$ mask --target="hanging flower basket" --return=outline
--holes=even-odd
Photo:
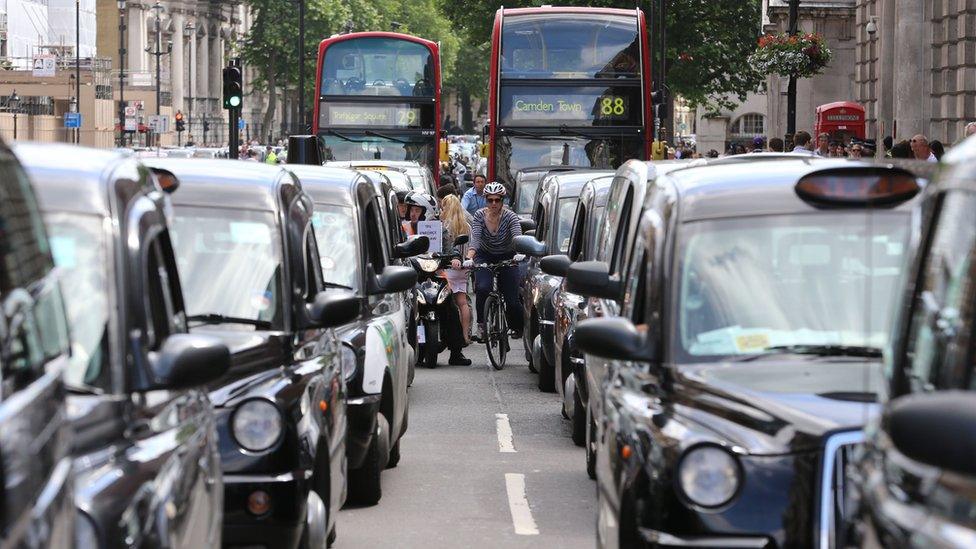
[[[799,34],[795,36],[780,33],[763,35],[759,40],[757,50],[750,55],[749,62],[758,71],[764,74],[774,74],[785,77],[808,78],[820,73],[830,61],[832,54],[821,34]]]

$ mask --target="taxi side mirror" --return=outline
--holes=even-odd
[[[615,317],[587,319],[579,323],[575,331],[575,340],[577,347],[585,353],[604,358],[614,360],[642,362],[651,362],[651,357],[646,330],[640,330],[632,323],[626,319]]]
[[[394,246],[394,256],[399,259],[407,258],[425,253],[429,247],[429,237],[421,235],[410,236],[406,241]]]
[[[898,451],[909,458],[926,465],[968,476],[976,475],[976,460],[972,460],[976,448],[973,435],[976,431],[976,394],[968,391],[947,391],[909,395],[894,400],[890,403],[882,421],[883,428]]]
[[[546,255],[546,244],[535,239],[534,236],[528,235],[521,235],[516,237],[515,237],[513,242],[515,251],[532,257],[541,257]]]
[[[313,302],[307,306],[310,318],[319,326],[325,328],[331,328],[343,325],[353,321],[359,316],[361,307],[361,298],[351,292],[322,291],[317,294]]]
[[[568,256],[563,254],[548,255],[540,260],[540,269],[545,273],[551,276],[565,277],[572,263]]]
[[[568,269],[566,277],[567,288],[570,292],[589,297],[609,299],[615,299],[619,297],[620,289],[620,283],[610,279],[609,267],[606,263],[597,261],[575,262]]]
[[[218,339],[202,335],[177,333],[167,337],[159,352],[151,354],[150,362],[151,378],[144,390],[165,389],[172,390],[199,386],[217,379],[224,375],[231,366],[231,356],[228,347]]]
[[[415,286],[417,279],[417,273],[412,267],[390,266],[386,266],[380,274],[368,277],[367,295],[376,295],[396,293],[406,291]]]

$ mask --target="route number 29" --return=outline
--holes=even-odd
[[[413,109],[404,109],[397,111],[397,121],[398,125],[405,126],[409,126],[414,125],[417,121],[417,111]]]
[[[613,116],[618,117],[623,116],[626,112],[625,98],[617,96],[604,96],[600,102],[600,111],[603,116]]]

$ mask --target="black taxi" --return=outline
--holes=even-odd
[[[135,160],[115,153],[65,145],[18,145],[15,150],[34,182],[64,294],[70,325],[72,357],[64,378],[69,388],[68,414],[72,427],[77,506],[80,510],[76,540],[80,547],[119,547],[128,545],[158,545],[163,540],[177,540],[173,545],[186,548],[220,544],[223,493],[214,417],[204,385],[226,373],[229,363],[229,348],[217,338],[188,334],[181,282],[175,264],[167,218],[170,203],[152,173]],[[168,176],[167,191],[175,190],[178,182]]]
[[[868,425],[864,451],[850,467],[855,494],[849,511],[854,523],[845,544],[863,547],[976,547],[976,374],[973,343],[976,326],[976,251],[976,140],[969,139],[946,155],[937,182],[926,189],[922,206],[923,218],[919,245],[904,279],[889,349],[885,356],[890,379],[882,414]]]
[[[843,469],[833,466],[863,439],[862,426],[874,412],[883,381],[881,354],[913,224],[911,205],[922,184],[909,171],[885,165],[787,155],[753,155],[658,174],[650,163],[630,161],[619,172],[648,182],[643,211],[631,244],[614,252],[629,256],[626,270],[610,277],[606,263],[586,262],[571,265],[567,277],[569,289],[585,295],[600,295],[619,288],[623,296],[619,317],[583,320],[576,329],[576,342],[585,353],[609,359],[597,458],[599,545],[606,547],[829,547],[833,545],[847,492]]]
[[[192,333],[216,336],[230,346],[232,363],[228,373],[209,386],[216,417],[225,487],[223,541],[225,546],[295,547],[301,542],[315,547],[334,537],[337,505],[345,491],[345,444],[346,407],[341,348],[332,328],[350,321],[359,313],[360,302],[352,293],[325,292],[312,220],[313,204],[295,177],[280,167],[228,160],[152,159],[152,167],[171,171],[180,181],[180,188],[172,195],[174,212],[171,227],[176,263],[183,281],[188,324]]]
[[[0,381],[0,495],[4,509],[0,517],[0,546],[32,548],[71,546],[74,535],[76,512],[72,498],[73,488],[69,425],[66,416],[66,391],[63,376],[69,369],[68,321],[48,238],[35,196],[24,170],[9,148],[0,141]]]
[[[361,173],[346,169],[305,165],[291,165],[287,168],[297,176],[314,203],[312,222],[319,248],[319,258],[325,286],[342,291],[352,291],[361,301],[356,319],[336,330],[343,343],[343,363],[347,392],[347,420],[346,453],[348,460],[350,501],[363,504],[376,504],[382,496],[380,473],[388,466],[395,466],[400,458],[400,437],[406,432],[408,404],[407,384],[415,361],[414,349],[407,335],[412,313],[406,292],[416,283],[416,272],[411,268],[395,264],[391,257],[414,255],[426,249],[426,237],[420,237],[390,246],[393,238],[399,238],[398,225],[391,227],[385,200],[374,183]],[[398,286],[380,285],[381,276],[391,279],[399,276]]]
[[[523,342],[528,360],[538,373],[538,388],[545,392],[555,392],[557,383],[561,386],[563,379],[556,379],[553,362],[554,310],[552,299],[553,292],[562,282],[562,276],[550,274],[540,265],[544,257],[555,254],[566,254],[569,250],[570,236],[581,190],[586,183],[593,179],[613,177],[613,171],[574,171],[566,173],[556,173],[542,179],[532,216],[536,226],[533,234],[517,236],[513,244],[517,253],[524,254],[528,259],[519,292],[523,308]]]

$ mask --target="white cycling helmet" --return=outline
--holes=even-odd
[[[415,191],[407,194],[405,199],[405,203],[410,206],[415,206],[424,208],[423,220],[428,221],[436,220],[438,217],[437,204],[435,199],[427,193]]]
[[[483,190],[483,195],[493,195],[504,196],[508,193],[504,185],[498,182],[491,182],[486,185]]]

